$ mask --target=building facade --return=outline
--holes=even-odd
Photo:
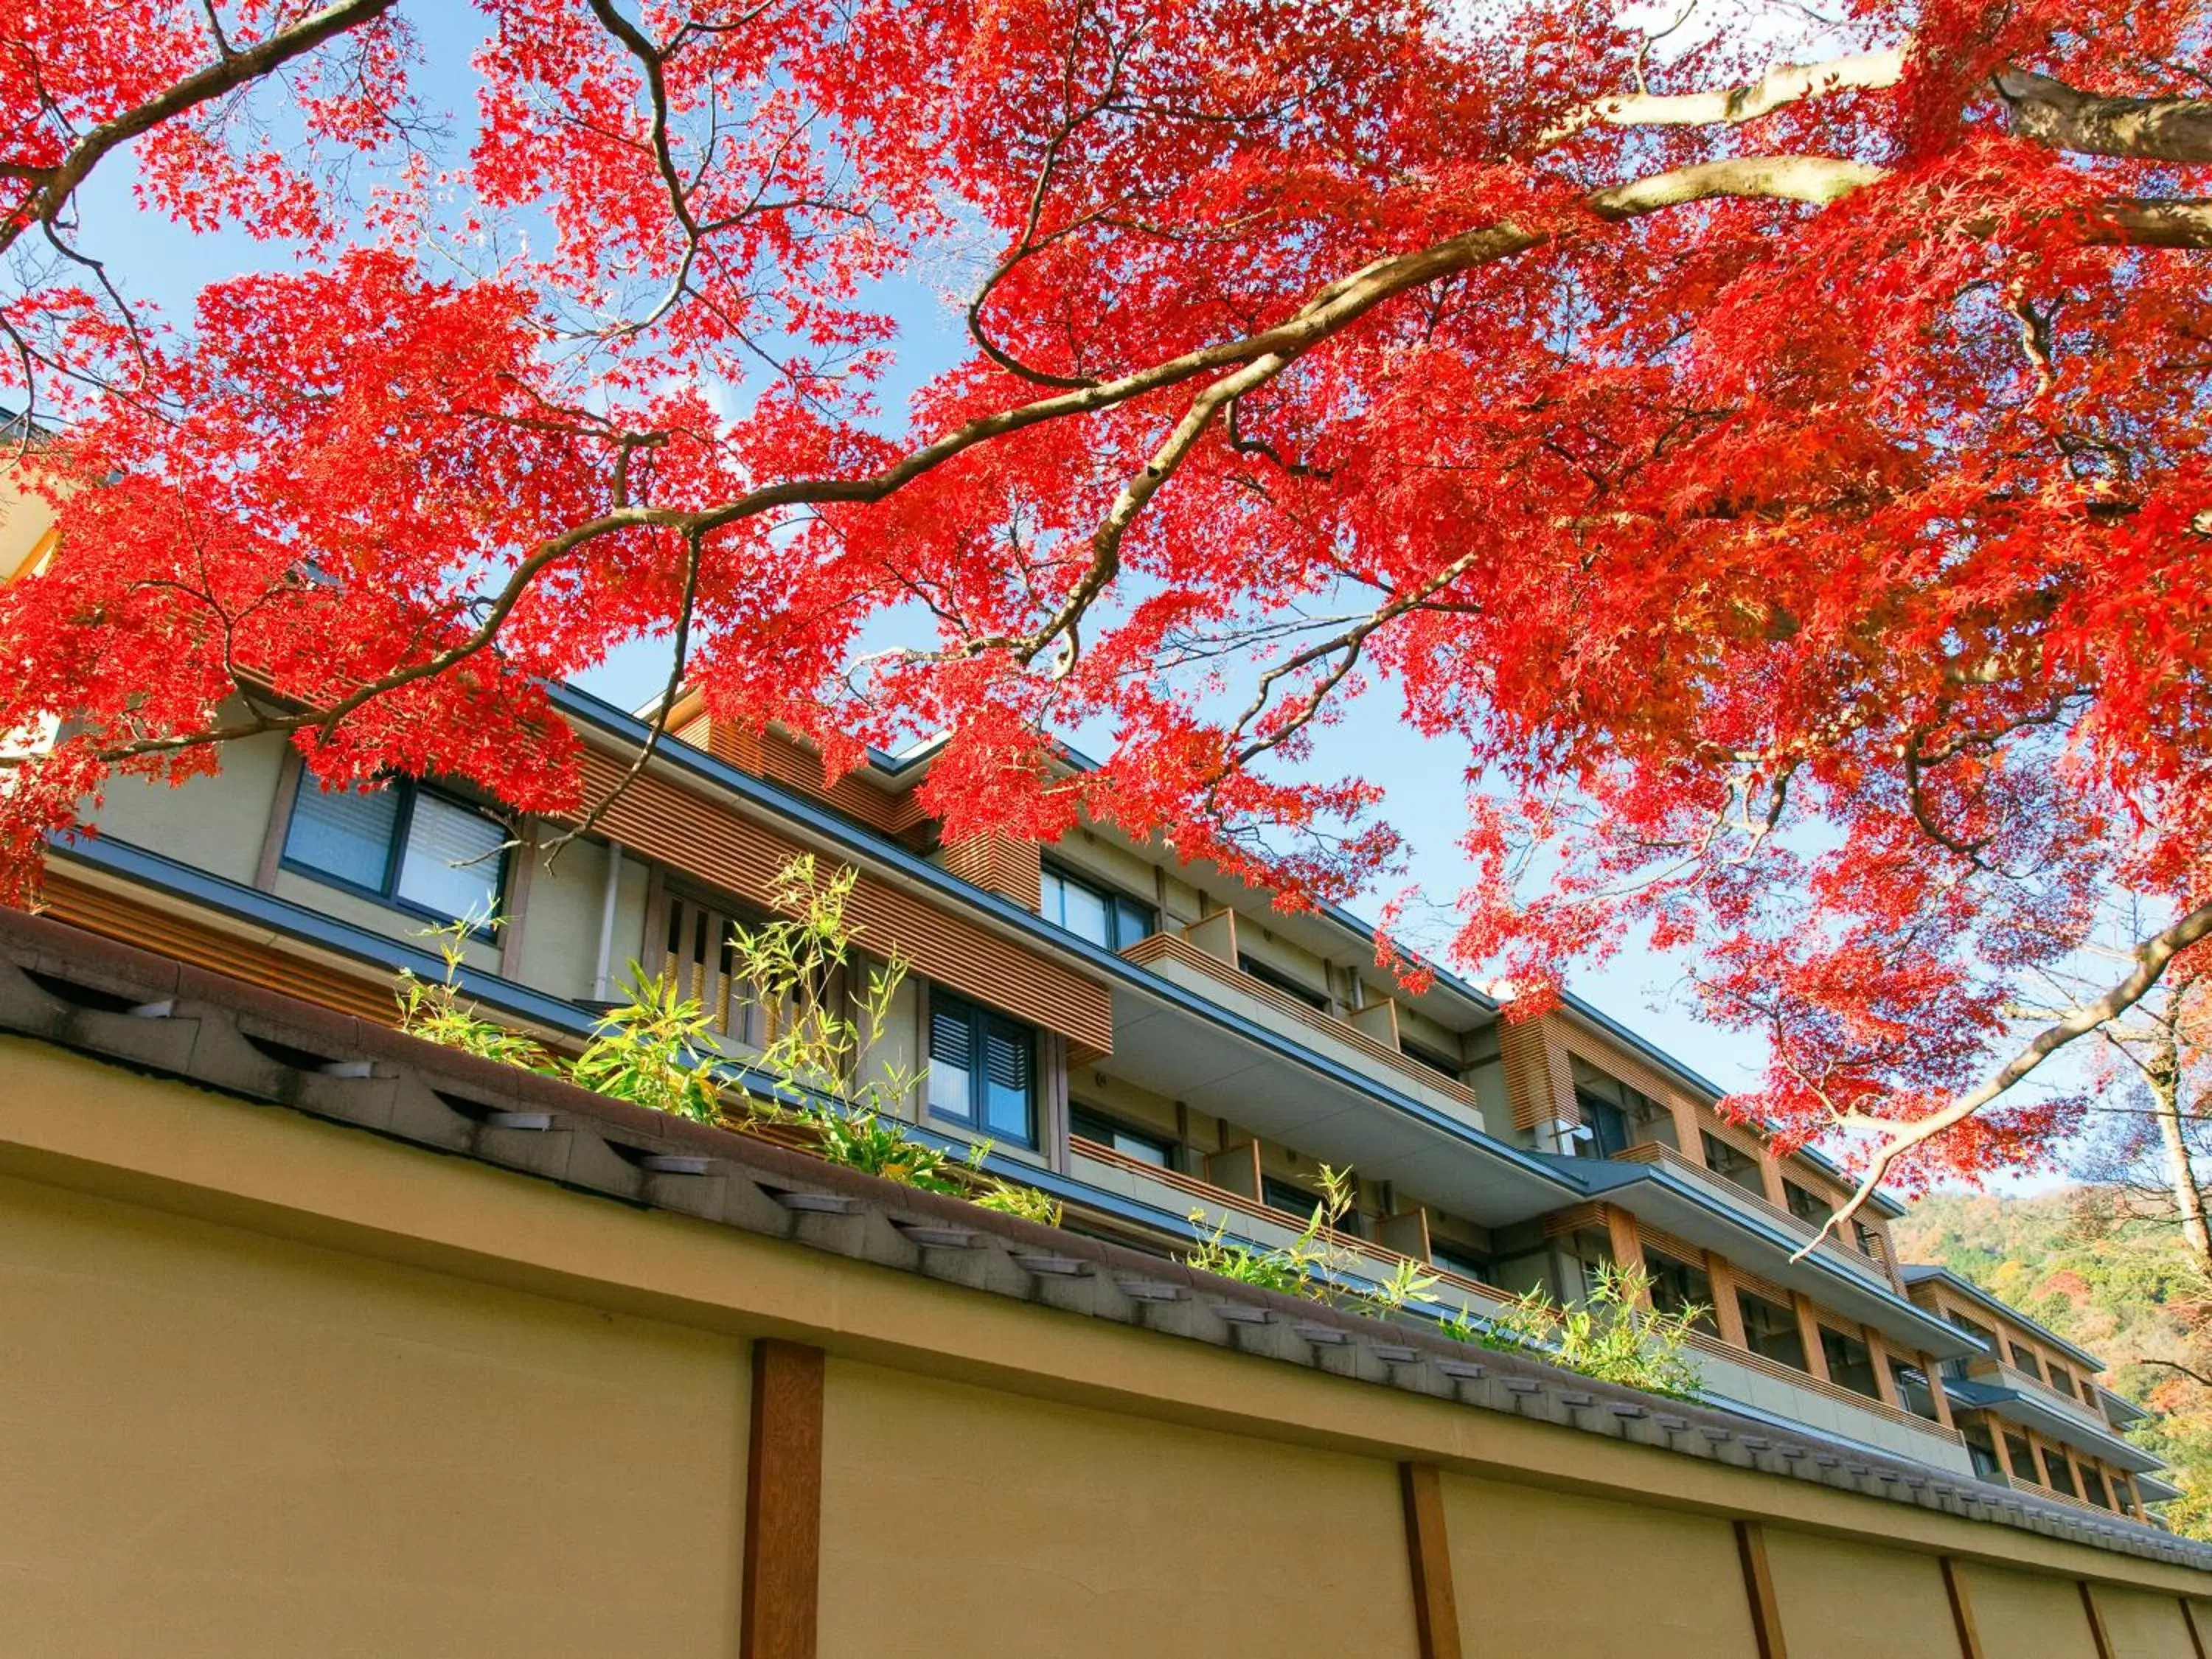
[[[585,837],[548,862],[535,849],[560,826],[518,821],[466,792],[412,779],[351,794],[319,789],[281,738],[236,745],[220,775],[174,790],[121,784],[53,860],[46,901],[52,916],[375,1021],[392,1018],[394,967],[434,974],[424,933],[461,916],[497,917],[465,944],[466,992],[489,1015],[558,1046],[578,1043],[625,975],[672,977],[707,1007],[733,1065],[758,1052],[763,1018],[732,974],[728,930],[763,917],[777,872],[802,851],[860,872],[850,908],[861,951],[910,965],[889,1030],[868,1062],[883,1076],[917,1077],[898,1108],[925,1137],[991,1142],[993,1165],[1057,1197],[1069,1229],[1149,1253],[1176,1255],[1203,1229],[1261,1248],[1291,1239],[1314,1209],[1322,1164],[1353,1170],[1355,1204],[1336,1231],[1346,1259],[1380,1280],[1408,1259],[1437,1280],[1419,1307],[1479,1319],[1530,1288],[1574,1303],[1604,1263],[1643,1269],[1661,1306],[1704,1309],[1694,1340],[1710,1397],[1764,1420],[2077,1508],[2151,1522],[2157,1464],[2119,1434],[2135,1409],[2097,1386],[2098,1362],[1951,1277],[1897,1261],[1885,1198],[1837,1234],[1820,1231],[1849,1190],[1835,1169],[1811,1153],[1782,1160],[1714,1109],[1719,1091],[1652,1044],[1575,1000],[1538,1019],[1512,1023],[1490,997],[1443,973],[1416,996],[1376,964],[1370,931],[1342,913],[1285,914],[1220,873],[1093,826],[1044,851],[988,836],[947,847],[915,795],[931,752],[886,758],[824,787],[817,758],[781,732],[738,732],[679,706],[672,738]],[[561,707],[586,744],[594,788],[611,787],[647,734],[639,719],[569,691]]]

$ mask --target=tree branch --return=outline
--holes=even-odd
[[[259,42],[225,52],[209,66],[178,82],[156,96],[85,133],[45,178],[40,188],[17,211],[0,220],[0,252],[4,252],[30,224],[51,225],[93,170],[112,152],[165,122],[179,117],[208,101],[250,83],[390,9],[395,0],[338,0]]]
[[[1830,1218],[1814,1243],[1864,1207],[1899,1159],[1913,1148],[1973,1117],[2022,1080],[2066,1045],[2107,1024],[2141,1000],[2157,983],[2175,956],[2212,934],[2212,902],[2206,902],[2138,945],[2133,952],[2134,970],[2095,999],[2077,1006],[2046,1027],[2015,1055],[1972,1091],[1925,1117],[1897,1127],[1870,1160],[1867,1171],[1845,1204]],[[1814,1246],[1809,1244],[1796,1253],[1801,1259]]]
[[[2055,79],[2029,71],[2008,69],[1993,76],[1992,87],[2008,108],[2014,134],[2057,149],[2090,155],[2187,163],[2212,161],[2212,99],[2112,97],[2083,93]]]
[[[1812,64],[1778,66],[1757,81],[1738,87],[1683,94],[1622,94],[1583,106],[1538,137],[1537,149],[1550,148],[1596,125],[1614,127],[1734,125],[1753,120],[1808,98],[1840,90],[1886,88],[1896,85],[1903,75],[1907,50],[1899,48],[1850,56]]]

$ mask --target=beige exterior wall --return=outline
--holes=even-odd
[[[549,868],[544,851],[520,849],[514,857],[534,860],[528,872],[520,969],[515,977],[535,988],[572,1001],[592,998],[610,848],[599,842],[578,841],[561,848]],[[618,988],[627,979],[629,963],[642,958],[648,868],[642,860],[624,856],[617,877],[617,901],[608,963],[611,985]]]
[[[24,489],[15,463],[11,459],[0,468],[0,583],[33,573],[52,550],[54,514],[45,500]],[[11,450],[16,434],[10,434],[7,441]]]
[[[1790,1659],[1926,1659],[1929,1654],[1956,1652],[1948,1601],[1939,1562],[1930,1557],[1771,1528],[1766,1536],[1768,1559]]]
[[[1413,1655],[1413,1618],[1395,1469],[1383,1462],[1140,1419],[832,1361],[824,1401],[821,1659],[941,1659],[942,1656],[1054,1655],[1056,1659],[1200,1658],[1267,1654]]]
[[[2160,1607],[2203,1576],[2006,1528],[1368,1384],[1000,1297],[673,1214],[604,1201],[538,1180],[8,1037],[0,1045],[0,1650],[41,1655],[735,1655],[750,1338],[766,1333],[826,1349],[819,1651],[823,1655],[1340,1655],[1416,1659],[1398,1463],[1436,1464],[1468,1653],[1748,1659],[1754,1650],[1730,1519],[1763,1522],[1790,1654],[1812,1659],[1848,1613],[1854,1655],[1957,1651],[1927,1588],[1937,1554],[1961,1557],[1990,1659],[2094,1659],[2077,1581],[2093,1577],[2112,1628],[2148,1654],[2171,1649]]]
[[[705,1656],[733,1653],[747,1387],[744,1345],[726,1335],[579,1306],[22,1181],[0,1179],[0,1393],[9,1429],[0,1439],[0,1649],[39,1656],[360,1655]]]
[[[1559,1659],[1755,1659],[1754,1633],[1742,1589],[1732,1528],[1725,1521],[1448,1474],[1443,1492],[1463,1649],[1468,1655],[1523,1655]]]
[[[126,777],[111,781],[102,805],[89,817],[101,833],[236,882],[251,885],[255,878],[288,747],[283,737],[271,734],[223,746],[221,772],[175,787]]]
[[[1971,1562],[1959,1569],[1987,1659],[2100,1659],[2076,1583]]]
[[[2100,1587],[2094,1592],[2112,1650],[2112,1659],[2197,1659],[2179,1601],[2117,1587]]]

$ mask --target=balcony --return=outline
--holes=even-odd
[[[1180,933],[1152,933],[1121,952],[1126,959],[1322,1056],[1431,1106],[1479,1131],[1486,1127],[1479,1098],[1472,1089],[1401,1051],[1355,1021],[1389,1007],[1381,1002],[1346,1019],[1316,1007],[1246,973],[1234,963],[1233,914],[1225,912]],[[1384,1033],[1395,1040],[1394,1026]]]
[[[1674,1149],[1654,1142],[1644,1142],[1613,1155],[1615,1160],[1648,1164],[1673,1171],[1809,1245],[1816,1239],[1823,1259],[1840,1264],[1882,1289],[1895,1290],[1887,1263],[1865,1255],[1832,1233],[1825,1234],[1787,1209],[1711,1170]]]
[[[1181,1216],[1200,1207],[1215,1220],[1228,1220],[1231,1236],[1265,1248],[1287,1243],[1299,1233],[1310,1218],[1279,1211],[1257,1200],[1224,1189],[1203,1180],[1137,1159],[1079,1136],[1070,1136],[1071,1173],[1097,1186]],[[1511,1298],[1496,1288],[1351,1234],[1324,1229],[1323,1236],[1378,1280],[1389,1279],[1401,1263],[1411,1260],[1422,1273],[1433,1275],[1438,1283],[1426,1293],[1428,1300],[1462,1305],[1478,1314],[1505,1305]]]
[[[1707,1356],[1840,1406],[1865,1413],[1887,1425],[1932,1437],[1954,1454],[1964,1446],[1963,1438],[1955,1429],[1738,1346],[1702,1330],[1689,1334],[1689,1345]],[[1836,1425],[1845,1433],[1852,1431],[1847,1418]],[[1790,1414],[1804,1417],[1801,1407]],[[1709,1378],[1709,1384],[1726,1380]],[[1956,1458],[1945,1457],[1947,1465]],[[1911,1455],[1927,1455],[1923,1450]]]
[[[2116,1433],[2094,1409],[2057,1392],[2036,1378],[1986,1356],[1966,1362],[1963,1377],[1947,1367],[1946,1384],[1956,1408],[1981,1410],[2028,1427],[2049,1439],[2092,1455],[2100,1463],[2137,1474],[2161,1468],[2159,1459]]]

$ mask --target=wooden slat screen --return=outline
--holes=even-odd
[[[856,884],[849,908],[861,948],[878,955],[899,953],[918,974],[1060,1035],[1092,1054],[1112,1052],[1111,1000],[1106,988],[865,872]],[[637,779],[610,805],[597,827],[627,848],[696,880],[767,905],[777,872],[804,850],[799,844],[664,779],[648,775]],[[596,750],[586,754],[586,789],[594,799],[611,790],[622,776],[623,763]]]
[[[301,998],[347,1014],[389,1024],[397,1024],[398,1012],[392,980],[369,976],[373,969],[357,975],[185,920],[54,872],[49,872],[45,883],[45,914],[113,939],[264,988]]]

